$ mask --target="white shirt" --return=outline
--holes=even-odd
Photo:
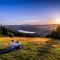
[[[15,48],[15,43],[14,42],[10,42],[10,46],[9,44],[10,48]]]
[[[21,43],[16,43],[15,46],[17,46],[21,45]]]

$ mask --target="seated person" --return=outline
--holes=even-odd
[[[21,48],[21,43],[19,43],[18,40],[15,44],[15,48],[17,49]]]
[[[13,39],[10,43],[9,48],[11,50],[15,50],[15,44]]]

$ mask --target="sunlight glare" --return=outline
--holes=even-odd
[[[59,18],[55,20],[56,25],[57,24],[60,24],[60,18]]]

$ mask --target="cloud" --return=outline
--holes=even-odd
[[[54,22],[53,23],[54,19],[53,18],[49,19],[45,19],[37,18],[21,18],[15,19],[13,18],[11,19],[7,20],[9,19],[4,20],[0,20],[0,24],[9,25],[18,25],[25,24],[29,24],[34,25],[34,24],[36,25],[43,24],[41,25],[46,24],[53,24]]]

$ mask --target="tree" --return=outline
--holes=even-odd
[[[60,25],[58,25],[55,31],[54,29],[51,33],[51,37],[53,38],[60,39]]]

